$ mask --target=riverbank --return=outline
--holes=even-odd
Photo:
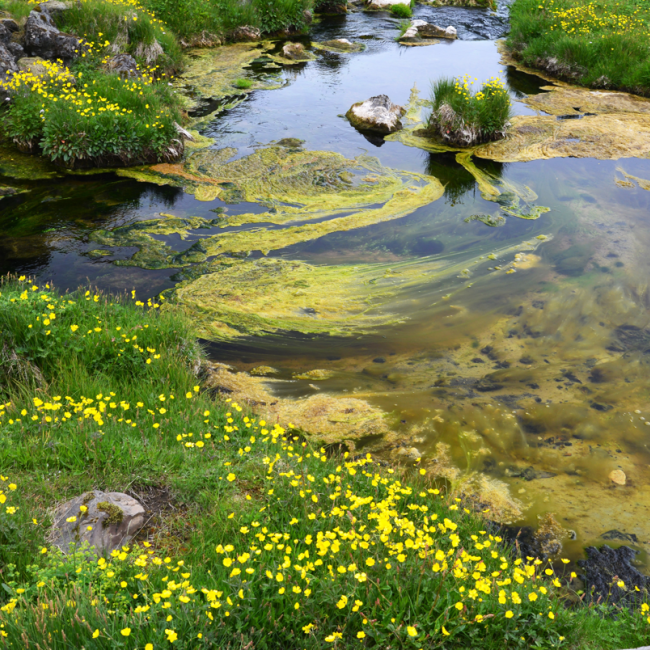
[[[633,0],[618,2],[611,0],[600,0],[596,3],[583,0],[576,2],[565,0],[516,0],[510,11],[511,30],[507,42],[512,55],[525,65],[542,70],[558,78],[586,87],[624,90],[647,97],[650,93],[650,68],[648,64],[648,25],[650,10],[646,4]]]
[[[58,165],[69,168],[113,167],[178,160],[183,155],[186,140],[192,137],[180,127],[186,119],[185,102],[173,85],[174,76],[183,68],[182,48],[194,45],[206,46],[219,45],[226,41],[259,40],[262,34],[277,33],[289,34],[301,30],[311,19],[310,0],[293,0],[241,5],[233,2],[219,7],[197,2],[172,3],[156,0],[142,3],[125,0],[87,0],[73,5],[54,1],[32,4],[24,0],[3,0],[0,4],[2,19],[0,26],[0,87],[8,99],[2,106],[3,135],[24,152],[39,154]]]
[[[290,424],[267,423],[225,397],[206,391],[202,355],[187,321],[151,300],[146,306],[129,295],[117,298],[88,291],[64,295],[26,280],[4,282],[0,294],[3,388],[0,428],[2,454],[0,574],[5,587],[0,596],[0,640],[6,648],[29,647],[48,639],[47,647],[199,647],[239,642],[268,648],[381,647],[507,648],[530,647],[609,648],[642,644],[648,629],[645,611],[616,610],[616,618],[603,618],[604,606],[565,608],[564,601],[578,597],[572,589],[573,575],[556,574],[552,565],[530,558],[518,559],[477,514],[446,494],[444,483],[417,462],[391,468],[367,455],[351,456],[339,449],[321,447]],[[52,543],[52,507],[91,490],[126,492],[144,503],[148,520],[133,544],[101,559],[77,546],[63,556]],[[85,513],[82,505],[72,518],[80,531]]]

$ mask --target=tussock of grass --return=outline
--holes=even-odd
[[[412,12],[411,7],[407,4],[397,4],[391,6],[391,13],[396,16],[403,18],[408,18],[412,16]]]
[[[563,586],[553,568],[531,558],[518,561],[476,515],[445,495],[424,470],[383,468],[368,455],[355,458],[312,446],[299,431],[262,421],[229,400],[216,402],[202,389],[194,371],[199,354],[186,321],[171,312],[160,313],[154,301],[146,307],[126,296],[119,300],[89,291],[62,296],[24,280],[5,282],[0,289],[0,347],[13,349],[25,368],[39,368],[30,381],[4,374],[0,404],[0,581],[0,643],[9,648],[42,645],[52,648],[179,647],[240,647],[310,649],[355,647],[434,648],[603,648],[639,645],[648,631],[647,614],[622,610],[609,619],[604,606],[565,609],[560,602],[572,583]],[[159,487],[170,493],[175,505],[139,541],[103,559],[78,546],[65,555],[47,544],[49,506],[89,489],[124,490],[133,485]]]
[[[499,78],[488,79],[477,92],[472,89],[473,82],[467,74],[463,79],[455,79],[442,78],[432,84],[432,110],[427,123],[427,129],[431,135],[451,145],[464,147],[503,138],[511,115],[511,105],[509,95]]]
[[[648,46],[648,23],[650,19],[650,4],[637,0],[540,0],[517,0],[511,8],[511,30],[507,43],[514,55],[527,65],[540,68],[585,86],[624,89],[644,95],[650,94],[650,60]]]
[[[242,78],[238,78],[235,82],[235,86],[240,89],[247,89],[251,88],[252,84],[252,80]]]

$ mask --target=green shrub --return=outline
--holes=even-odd
[[[412,16],[412,11],[409,5],[405,4],[396,4],[391,6],[391,12],[396,16],[403,18],[408,18]]]
[[[512,113],[510,98],[508,92],[499,78],[492,78],[483,84],[479,91],[474,91],[471,87],[474,82],[466,75],[461,79],[442,78],[432,85],[432,110],[427,122],[427,129],[432,136],[439,138],[450,145],[459,146],[471,146],[479,143],[503,138]]]
[[[242,78],[238,78],[235,82],[235,87],[239,89],[247,89],[251,88],[252,84],[252,80]]]
[[[648,56],[648,23],[650,19],[650,4],[636,0],[599,0],[592,2],[584,0],[516,0],[511,9],[511,29],[507,43],[514,55],[527,65],[544,69],[553,74],[587,86],[626,89],[639,94],[650,94],[650,60]]]

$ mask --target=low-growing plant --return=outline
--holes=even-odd
[[[396,16],[403,18],[408,18],[412,16],[412,12],[411,7],[407,4],[396,4],[391,6],[391,13]]]
[[[427,131],[433,136],[450,145],[465,147],[505,137],[508,124],[512,114],[510,96],[502,81],[498,78],[488,79],[477,92],[472,87],[474,81],[466,74],[462,79],[441,78],[432,84],[431,111],[427,121]]]
[[[253,84],[251,80],[242,78],[238,78],[235,82],[235,87],[239,89],[247,89],[251,88]]]
[[[406,32],[411,26],[411,21],[409,20],[402,20],[399,24],[399,33],[397,37],[394,38],[397,42]]]

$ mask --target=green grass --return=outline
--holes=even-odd
[[[397,4],[391,6],[391,13],[398,17],[404,18],[408,18],[412,16],[412,11],[410,6],[406,4]]]
[[[431,105],[432,109],[427,121],[427,129],[431,135],[453,146],[470,146],[504,137],[512,112],[509,95],[499,78],[488,79],[478,91],[472,88],[474,81],[467,75],[462,79],[441,78],[432,84]]]
[[[514,56],[528,66],[544,69],[553,74],[585,86],[623,89],[646,95],[650,93],[650,42],[648,38],[648,26],[650,18],[650,5],[640,0],[598,0],[594,3],[583,0],[516,0],[511,9],[511,30],[507,43]]]
[[[191,44],[203,44],[225,39],[238,27],[246,25],[258,28],[264,34],[271,34],[284,30],[300,31],[306,26],[307,20],[304,12],[312,8],[312,0],[252,0],[248,2],[237,2],[233,0],[143,0],[146,7],[155,12],[184,43]]]
[[[195,371],[201,356],[188,322],[161,303],[141,304],[128,295],[116,298],[89,290],[61,296],[47,286],[35,288],[29,281],[7,280],[0,288],[0,463],[0,647],[85,648],[101,649],[158,647],[281,648],[544,648],[601,649],[639,645],[648,635],[647,614],[596,607],[563,607],[564,598],[576,598],[570,583],[545,574],[546,564],[514,559],[510,551],[476,514],[446,494],[416,462],[413,467],[382,467],[369,456],[352,457],[340,450],[322,448],[303,432],[265,422],[225,398],[216,401]],[[123,491],[131,488],[141,494],[151,489],[167,496],[152,529],[128,549],[100,561],[82,547],[64,556],[47,543],[51,505],[92,489]]]
[[[238,78],[235,82],[235,87],[239,89],[247,89],[251,88],[253,84],[251,80],[242,78]]]

